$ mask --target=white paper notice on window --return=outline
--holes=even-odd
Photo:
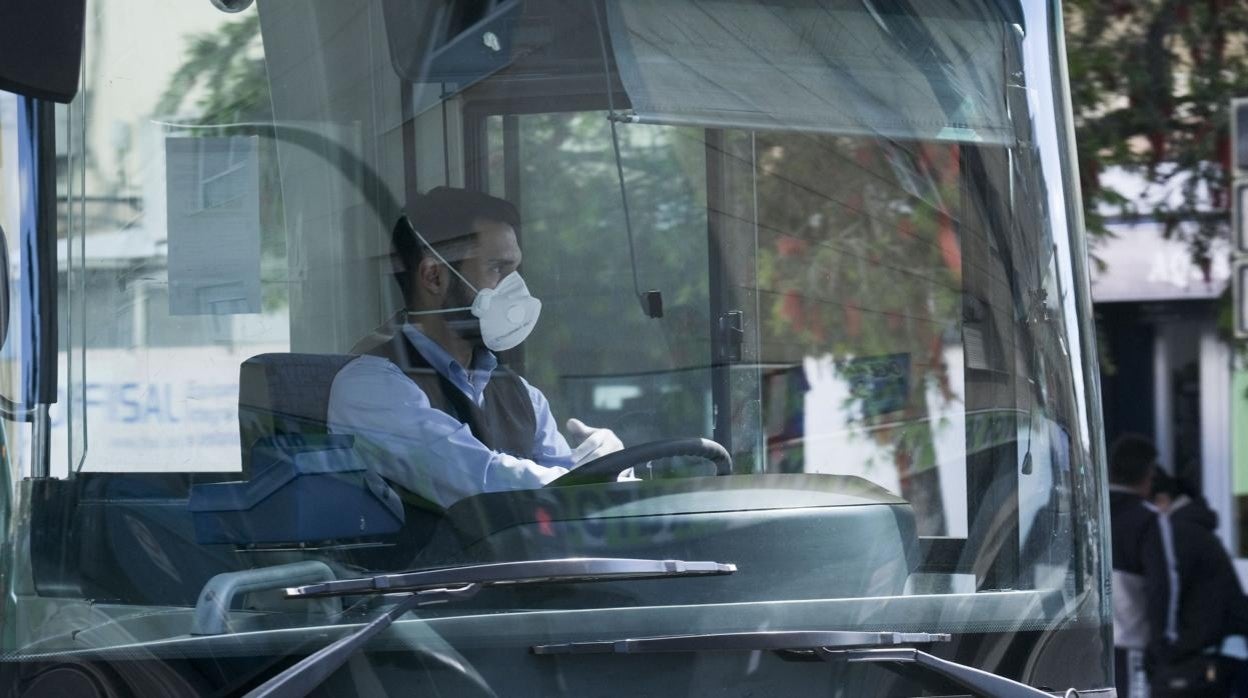
[[[228,137],[168,137],[166,143],[168,261],[170,315],[213,315],[259,313],[261,309],[260,256],[260,205],[258,151],[258,138],[253,136]]]

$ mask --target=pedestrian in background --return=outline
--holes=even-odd
[[[1240,672],[1240,662],[1221,656],[1220,649],[1226,636],[1248,632],[1248,601],[1243,594],[1231,558],[1216,534],[1218,518],[1186,477],[1173,478],[1159,468],[1154,474],[1153,501],[1162,519],[1161,535],[1169,535],[1179,589],[1173,634],[1153,658],[1152,673],[1153,694],[1159,698],[1171,696],[1230,696],[1230,676]]]
[[[1111,449],[1109,463],[1115,670],[1115,682],[1120,698],[1143,698],[1148,695],[1147,662],[1166,653],[1168,622],[1173,608],[1177,614],[1177,579],[1173,578],[1177,568],[1170,563],[1161,532],[1163,522],[1159,511],[1151,501],[1153,478],[1157,452],[1151,441],[1140,435],[1125,435],[1117,440]]]

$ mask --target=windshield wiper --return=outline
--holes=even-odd
[[[322,648],[281,672],[246,694],[245,698],[290,698],[307,695],[337,670],[365,643],[414,607],[474,596],[479,589],[478,585],[468,584],[457,588],[437,589],[403,594],[380,615],[357,630]]]
[[[624,654],[719,651],[770,651],[801,654],[829,662],[842,661],[852,663],[868,662],[917,666],[989,698],[1052,698],[1047,693],[1022,683],[975,668],[940,658],[906,645],[950,641],[950,634],[846,631],[774,631],[666,636],[538,645],[531,650],[538,655],[608,653]]]
[[[286,598],[303,598],[415,591],[470,584],[485,586],[585,582],[730,574],[736,571],[736,565],[714,562],[695,562],[675,560],[617,558],[565,558],[493,563],[439,568],[381,575],[366,578],[331,581],[286,589]]]
[[[293,599],[364,594],[394,596],[396,601],[380,615],[360,628],[306,657],[246,694],[246,698],[281,698],[306,695],[339,668],[365,643],[413,608],[472,597],[485,587],[499,586],[630,580],[731,574],[736,571],[736,565],[714,562],[693,562],[677,560],[615,558],[566,558],[557,559],[493,563],[422,570],[307,585],[285,589],[286,598]]]

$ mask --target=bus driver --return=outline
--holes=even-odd
[[[522,255],[517,241],[518,213],[508,201],[466,190],[439,186],[418,199],[408,215],[400,218],[391,235],[395,275],[404,296],[405,309],[354,347],[351,353],[360,355],[340,371],[332,383],[328,415],[330,432],[354,434],[380,476],[444,508],[465,497],[491,491],[538,488],[580,465],[624,447],[612,430],[590,428],[576,419],[567,420],[567,431],[579,444],[574,451],[558,430],[545,395],[499,362],[494,352],[510,349],[524,341],[536,322],[541,306],[517,271]]]

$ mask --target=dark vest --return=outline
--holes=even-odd
[[[536,458],[536,415],[526,387],[518,375],[500,364],[494,371],[484,390],[484,405],[480,406],[434,369],[399,329],[387,335],[376,336],[352,353],[369,354],[387,359],[400,368],[425,394],[433,407],[467,425],[475,437],[491,450],[506,453],[519,458],[532,459]]]

